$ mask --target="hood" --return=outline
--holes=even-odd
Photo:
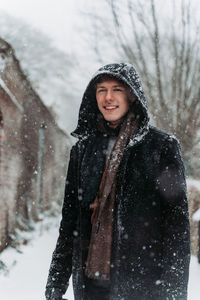
[[[131,109],[135,112],[136,110],[140,117],[139,127],[136,134],[131,141],[132,143],[141,140],[145,136],[148,131],[149,127],[149,121],[148,110],[147,105],[142,86],[139,76],[135,69],[131,64],[125,63],[112,63],[114,64],[109,64],[102,67],[94,74],[87,87],[82,98],[82,102],[80,107],[78,123],[77,127],[71,134],[71,135],[80,139],[85,138],[92,134],[95,134],[96,130],[96,124],[97,116],[99,112],[96,99],[95,83],[98,78],[102,75],[109,75],[124,82],[128,86],[129,86],[132,92],[136,96],[136,101],[132,104]]]

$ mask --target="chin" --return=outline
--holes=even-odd
[[[114,119],[106,118],[104,119],[108,122],[117,122],[118,120],[119,119]]]
[[[117,117],[105,115],[104,118],[106,121],[110,122],[114,122],[119,120],[120,118],[121,120],[121,117]]]

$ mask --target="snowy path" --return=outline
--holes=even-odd
[[[21,246],[20,250],[22,253],[17,252],[13,249],[10,248],[4,251],[0,257],[9,268],[9,272],[6,276],[0,273],[0,300],[45,300],[44,291],[45,286],[50,262],[52,253],[54,248],[58,233],[58,221],[54,218],[49,218],[41,222],[36,225],[36,230],[29,235],[32,239],[27,246]],[[192,257],[190,269],[189,294],[188,300],[199,300],[200,290],[199,282],[200,278],[200,268],[195,257]],[[71,300],[73,300],[72,286],[70,285],[65,297]],[[47,228],[51,228],[48,231]]]
[[[54,218],[49,218],[37,224],[36,225],[36,230],[30,234],[31,240],[27,246],[21,246],[20,249],[23,253],[18,253],[13,249],[9,248],[4,251],[0,257],[0,258],[9,268],[9,274],[6,276],[0,274],[0,300],[45,300],[44,292],[50,263],[52,254],[58,234],[58,228],[59,220]],[[73,300],[72,286],[70,286],[66,295],[69,300]]]

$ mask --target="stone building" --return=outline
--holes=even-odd
[[[61,204],[63,197],[64,183],[71,144],[69,136],[58,127],[52,115],[34,90],[24,74],[11,46],[0,38],[0,251],[4,249],[7,245],[11,243],[17,228],[24,230],[29,228],[32,222],[38,221],[41,215],[44,211],[52,209],[55,203]]]

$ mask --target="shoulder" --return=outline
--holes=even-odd
[[[178,140],[174,135],[160,129],[156,127],[150,126],[148,135],[149,143],[150,152],[152,153],[156,153],[156,157],[159,157],[160,167],[161,169],[167,167],[168,169],[169,165],[172,165],[177,168],[181,168],[182,169],[184,173],[184,168],[181,150],[180,144]]]
[[[94,139],[94,136],[91,135],[91,136],[80,138],[82,139],[78,139],[76,143],[72,146],[71,151],[71,155],[78,155],[84,152],[84,151],[88,144],[92,143]]]
[[[167,132],[151,126],[149,133],[152,137],[153,138],[157,141],[156,145],[158,145],[155,147],[159,147],[160,151],[160,156],[164,162],[165,161],[168,162],[168,163],[173,161],[174,166],[175,165],[180,164],[182,165],[183,164],[181,147],[179,142],[177,138],[174,135]]]
[[[143,142],[143,145],[144,149],[150,153],[154,153],[155,152],[160,154],[158,155],[164,156],[169,153],[180,155],[181,155],[181,149],[180,144],[178,140],[174,135],[170,133],[153,126],[149,126],[149,131],[146,136]]]
[[[156,142],[158,142],[162,144],[175,144],[179,145],[179,142],[175,135],[174,135],[170,133],[153,126],[150,126],[149,128],[149,132],[147,136],[147,138],[152,140]]]

